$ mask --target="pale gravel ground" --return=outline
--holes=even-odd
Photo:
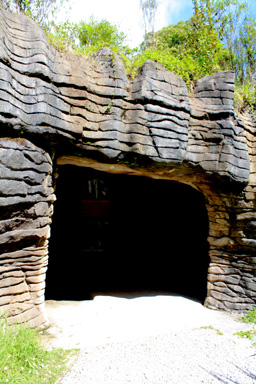
[[[71,348],[80,348],[80,355],[69,373],[62,379],[61,384],[177,384],[220,383],[251,384],[256,382],[256,349],[249,340],[240,338],[233,333],[242,330],[246,330],[253,327],[237,321],[237,315],[207,309],[198,303],[181,297],[163,295],[152,297],[140,297],[132,299],[98,296],[93,301],[75,302],[46,302],[46,311],[52,324],[49,333],[55,338],[50,338],[51,345],[56,347]],[[223,335],[219,335],[216,330],[222,331]],[[204,328],[211,326],[215,329]]]

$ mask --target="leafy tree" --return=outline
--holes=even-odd
[[[159,56],[166,56],[166,49],[172,62],[174,54],[182,60],[182,58],[187,61],[190,56],[194,61],[195,72],[190,76],[191,80],[207,74],[211,74],[220,70],[231,69],[235,70],[238,82],[241,83],[255,78],[256,60],[256,21],[248,16],[248,8],[246,2],[241,2],[238,0],[192,0],[194,9],[193,16],[186,22],[180,22],[175,25],[171,25],[157,32],[155,35],[157,42],[157,49],[164,52],[159,52]],[[146,38],[146,43],[142,48],[152,47],[150,33]]]
[[[119,48],[124,45],[124,41],[126,37],[124,33],[119,31],[116,25],[111,24],[110,22],[104,19],[100,21],[96,21],[92,16],[88,23],[80,22],[77,26],[78,37],[81,45],[90,48],[94,47],[95,49],[99,49],[103,47],[108,47],[112,48],[119,47]]]
[[[67,21],[63,23],[59,24],[52,22],[50,26],[50,31],[47,32],[49,40],[54,47],[59,50],[66,50],[71,51],[77,54],[85,55],[89,55],[104,47],[108,47],[112,49],[113,52],[120,54],[126,63],[132,55],[133,50],[126,46],[125,43],[126,35],[119,30],[117,26],[104,19],[100,21],[96,21],[92,16],[88,22],[72,23]]]
[[[256,73],[256,21],[247,15],[245,15],[240,24],[238,28],[233,30],[233,35],[227,33],[226,39],[227,41],[230,64],[231,68],[236,71],[237,77],[239,83],[243,83],[254,78]]]
[[[200,13],[194,14],[192,18],[186,22],[180,22],[175,25],[171,25],[155,33],[156,42],[156,48],[150,43],[151,39],[148,35],[146,45],[148,52],[142,50],[144,56],[159,57],[158,61],[162,63],[168,69],[173,70],[172,67],[175,67],[175,73],[184,78],[187,83],[193,83],[196,79],[220,70],[219,59],[224,55],[225,51],[214,25],[208,25]],[[157,52],[153,53],[154,48]]]
[[[56,11],[56,7],[61,8],[61,7],[65,0],[60,0],[58,3],[58,0],[0,0],[0,7],[11,12],[18,13],[22,13],[30,17],[36,21],[40,26],[45,27],[48,18],[51,13],[52,12]]]
[[[234,18],[238,17],[240,12],[246,8],[246,2],[241,3],[240,0],[192,0],[194,11],[191,20],[195,27],[197,28],[198,24],[205,23],[211,29],[216,29],[218,33],[219,38],[222,39],[226,29],[227,25],[231,24],[233,25]]]
[[[192,22],[192,32],[197,30],[204,34],[205,27],[211,37],[211,44],[218,39],[223,46],[224,50],[217,50],[213,51],[213,61],[218,65],[220,69],[231,69],[235,71],[236,75],[236,82],[235,103],[238,109],[242,110],[244,107],[249,106],[252,110],[256,105],[256,83],[255,79],[256,71],[256,20],[249,16],[248,7],[247,3],[236,0],[193,0],[194,11],[193,17],[189,21]]]
[[[46,31],[45,31],[48,37],[49,41],[55,48],[56,49],[60,51],[66,51],[70,50],[79,51],[79,48],[77,44],[78,37],[77,24],[72,23],[68,21],[63,22],[59,24],[58,24],[53,21],[51,21],[48,25],[48,27]]]
[[[193,16],[191,18],[187,23],[188,33],[186,43],[186,48],[197,62],[202,69],[202,74],[211,74],[221,69],[221,59],[224,54],[224,49],[218,29],[221,17],[215,4],[217,0],[193,0],[194,10]],[[222,0],[226,2],[230,0]]]
[[[170,25],[167,27],[165,27],[159,31],[155,34],[156,39],[158,48],[163,49],[169,49],[173,52],[179,53],[183,53],[185,49],[189,36],[188,37],[189,31],[189,30],[186,23],[182,21],[181,21],[174,25]]]
[[[242,83],[255,76],[256,66],[256,21],[248,15],[248,6],[246,2],[242,2],[238,0],[193,0],[194,9],[194,13],[190,21],[193,27],[192,31],[198,30],[202,32],[207,29],[212,41],[213,34],[224,46],[226,50],[226,55],[218,58],[220,66],[229,68],[235,70],[238,82]]]

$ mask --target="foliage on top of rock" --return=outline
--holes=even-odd
[[[236,74],[236,83],[235,104],[237,109],[241,111],[248,106],[254,110],[256,103],[256,84],[255,80],[256,66],[256,20],[249,15],[247,1],[237,0],[193,0],[193,15],[188,21],[179,23],[175,25],[170,25],[155,33],[153,23],[154,15],[157,10],[157,1],[141,1],[141,7],[145,21],[147,20],[150,25],[145,31],[151,30],[145,36],[144,42],[137,49],[130,49],[125,43],[125,34],[116,26],[105,20],[96,21],[93,17],[87,22],[82,21],[77,24],[66,22],[59,24],[53,22],[47,26],[47,33],[50,41],[57,49],[64,50],[86,56],[96,52],[105,46],[110,48],[121,56],[125,64],[128,75],[134,78],[144,63],[148,59],[161,63],[165,68],[173,72],[182,78],[192,90],[197,79],[225,70],[233,70]],[[0,3],[1,7],[15,12],[22,12],[37,20],[41,25],[45,25],[45,21],[56,2],[48,0],[2,0]]]

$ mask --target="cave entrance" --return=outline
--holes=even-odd
[[[186,296],[202,301],[206,298],[207,273],[209,262],[207,237],[209,224],[203,195],[191,187],[184,184],[163,180],[156,180],[141,176],[114,175],[85,168],[66,165],[60,167],[56,190],[57,200],[55,204],[51,236],[49,247],[49,263],[46,282],[46,299],[65,300],[85,300],[91,298],[95,292],[161,292]]]

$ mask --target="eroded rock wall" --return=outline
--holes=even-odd
[[[14,322],[28,321],[31,325],[45,324],[47,320],[44,314],[44,292],[48,253],[48,239],[50,235],[50,227],[52,211],[52,204],[55,198],[52,186],[52,162],[50,156],[42,150],[24,139],[12,139],[0,138],[0,145],[0,308],[1,314],[5,313]]]
[[[102,167],[107,172],[128,173],[178,181],[189,184],[204,194],[209,218],[209,232],[210,260],[206,306],[228,310],[245,310],[252,307],[256,301],[255,252],[256,248],[255,223],[255,121],[249,116],[236,116],[233,105],[235,74],[230,71],[203,78],[198,81],[193,96],[189,96],[184,81],[154,62],[146,62],[135,80],[128,79],[122,61],[108,49],[103,49],[93,58],[87,59],[58,52],[50,46],[42,30],[27,17],[0,11],[0,133],[1,138],[0,155],[0,187],[1,253],[0,308],[7,311],[11,318],[21,321],[35,319],[34,323],[41,324],[45,321],[43,313],[45,273],[47,266],[47,244],[54,197],[52,186],[52,157],[59,164],[72,163],[81,166]]]
[[[204,78],[198,82],[195,92],[195,97],[189,98],[186,86],[183,80],[152,61],[146,62],[137,77],[132,81],[128,80],[122,60],[108,49],[103,49],[92,60],[56,52],[49,44],[41,29],[29,19],[20,15],[12,15],[1,10],[0,17],[0,79],[1,99],[0,120],[8,132],[8,126],[22,134],[48,136],[52,141],[57,135],[57,141],[64,137],[89,153],[94,152],[102,153],[112,160],[121,161],[127,157],[144,158],[154,162],[173,165],[188,164],[193,167],[199,166],[203,171],[243,183],[248,183],[250,165],[247,145],[244,135],[244,127],[235,117],[233,105],[234,87],[234,72],[227,72]]]

